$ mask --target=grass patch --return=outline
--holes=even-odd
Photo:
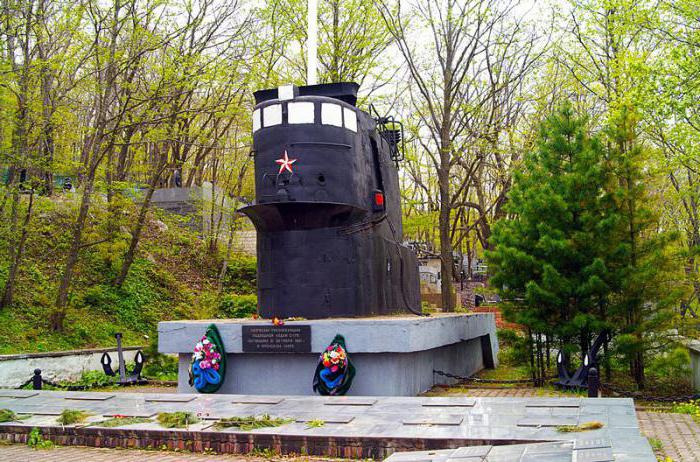
[[[280,454],[271,448],[260,448],[254,447],[248,454],[249,456],[256,457],[264,458],[269,460],[279,456]]]
[[[160,425],[166,428],[183,428],[188,426],[199,422],[199,420],[193,413],[187,412],[175,412],[171,413],[158,413],[157,420]]]
[[[557,426],[556,430],[563,433],[580,432],[594,430],[598,429],[603,428],[604,424],[598,421],[592,421],[577,425],[567,425]]]
[[[700,400],[693,400],[683,403],[674,403],[671,409],[671,413],[678,413],[692,415],[693,419],[700,422]]]
[[[7,409],[0,409],[0,423],[13,422],[27,419],[31,416],[19,416],[11,410]]]
[[[62,425],[71,425],[81,423],[85,421],[90,414],[84,411],[80,410],[68,409],[64,409],[57,419],[57,422]]]
[[[235,417],[221,419],[215,423],[215,427],[220,428],[229,428],[234,427],[246,431],[260,428],[273,427],[278,427],[285,424],[293,422],[293,419],[274,418],[266,414],[259,416]]]
[[[321,419],[313,419],[315,420],[308,421],[307,424],[307,428],[317,428],[322,427],[325,425],[325,421]]]
[[[153,421],[148,418],[140,417],[114,417],[104,421],[93,424],[93,426],[97,426],[109,428],[136,424],[149,423]]]
[[[529,379],[532,377],[527,366],[517,366],[499,365],[499,367],[495,369],[484,369],[477,374],[478,378],[493,380],[518,380]]]
[[[647,438],[652,448],[655,452],[659,451],[663,449],[663,445],[662,441],[656,438]]]
[[[700,398],[695,400],[691,400],[686,403],[673,403],[673,407],[671,408],[671,412],[675,412],[677,414],[689,414],[696,418],[700,416]]]

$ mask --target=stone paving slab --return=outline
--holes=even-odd
[[[56,447],[48,450],[37,450],[29,447],[24,444],[14,444],[0,447],[0,460],[4,462],[26,462],[30,461],[51,462],[73,462],[78,461],[95,462],[229,462],[338,462],[337,460],[305,457],[301,458],[259,457],[242,455],[216,454],[198,454],[183,452],[170,452],[149,450],[96,448],[77,446]]]
[[[127,442],[123,444],[144,444],[163,440],[171,444],[193,441],[229,451],[240,451],[248,445],[279,445],[282,451],[299,452],[302,448],[326,455],[351,454],[360,457],[382,457],[398,449],[432,447],[436,449],[491,445],[501,448],[489,460],[525,460],[546,446],[507,448],[520,443],[558,443],[550,448],[552,454],[538,458],[538,462],[571,460],[577,440],[606,439],[612,441],[610,449],[617,462],[633,455],[638,462],[655,461],[649,445],[640,434],[632,400],[624,398],[590,399],[488,398],[370,397],[317,397],[291,396],[261,399],[248,395],[190,395],[121,393],[104,400],[71,399],[86,393],[41,391],[33,396],[5,401],[12,411],[37,415],[57,414],[67,408],[83,410],[96,416],[120,415],[152,417],[159,412],[189,411],[196,414],[204,420],[185,429],[165,429],[153,422],[121,428],[60,428],[48,420],[36,425],[59,440],[92,444],[97,441]],[[264,414],[292,419],[293,423],[248,431],[232,428],[218,430],[213,425],[218,418]],[[594,420],[604,422],[604,428],[583,433],[560,433],[553,427],[587,422]],[[580,461],[595,460],[596,448],[581,442],[578,447]],[[27,432],[27,425],[0,424],[0,435]],[[327,425],[309,428],[308,421],[327,420]],[[508,450],[514,453],[523,448],[517,459],[508,459]],[[568,459],[563,455],[563,444],[570,446]],[[460,459],[450,453],[443,459]],[[138,443],[127,443],[137,437]]]
[[[38,395],[38,393],[34,391],[22,390],[0,389],[0,398],[11,398],[18,399],[29,398]]]
[[[109,394],[93,392],[86,393],[77,393],[64,396],[64,400],[74,400],[97,401],[103,401],[111,399],[116,396],[113,394]]]

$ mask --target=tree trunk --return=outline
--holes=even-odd
[[[217,290],[220,294],[223,290],[223,286],[232,250],[235,233],[235,226],[236,222],[235,215],[231,215],[231,223],[229,227],[229,234],[225,256],[223,260],[222,265],[219,276],[217,286]]]
[[[147,191],[140,209],[138,219],[132,234],[129,247],[126,253],[118,275],[114,282],[114,286],[121,288],[127,277],[130,268],[133,263],[140,238],[145,224],[148,211],[150,207],[152,197],[163,172],[163,167],[154,176],[152,181]]]
[[[451,222],[450,217],[452,208],[451,203],[449,183],[449,158],[447,154],[443,152],[440,154],[442,167],[438,172],[438,177],[440,192],[439,228],[440,246],[441,270],[441,300],[443,312],[454,312],[454,298],[452,293],[453,271],[453,262],[451,234]]]
[[[14,257],[11,261],[11,265],[10,269],[3,293],[3,297],[0,301],[0,309],[12,305],[13,300],[14,288],[17,275],[23,254],[28,234],[28,227],[31,217],[34,198],[33,190],[29,196],[29,200],[24,220],[22,226],[20,238],[16,244],[16,250],[11,253],[14,253]]]
[[[10,208],[10,235],[13,241],[14,237],[18,235],[18,231],[17,226],[19,213],[20,195],[18,187],[12,191],[12,200]],[[8,259],[10,263],[10,269],[14,264],[17,248],[14,242],[9,242],[8,251]],[[6,306],[3,302],[2,307]],[[8,283],[10,279],[8,275]]]
[[[82,246],[82,237],[87,217],[91,202],[91,195],[93,191],[96,167],[89,170],[88,176],[84,179],[83,186],[83,192],[78,216],[73,226],[71,245],[67,255],[63,271],[55,304],[55,310],[51,317],[51,326],[53,330],[59,332],[63,331],[63,319],[64,321],[70,286],[72,281],[73,271],[78,259],[79,253]]]

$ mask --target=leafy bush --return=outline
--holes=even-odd
[[[648,374],[656,377],[665,381],[688,381],[691,375],[690,364],[690,357],[686,348],[682,347],[678,347],[665,354],[658,355],[653,358],[647,370]]]
[[[154,335],[150,337],[151,342],[145,350],[145,362],[142,375],[147,378],[158,380],[168,380],[173,381],[177,380],[178,372],[178,360],[176,356],[161,354],[158,350],[157,330]]]
[[[199,420],[193,413],[187,412],[175,412],[171,413],[158,413],[157,419],[160,425],[166,428],[181,428],[186,427],[192,424],[199,422]]]
[[[256,292],[256,283],[257,271],[256,258],[240,254],[230,260],[224,281],[225,287],[232,292],[243,294],[251,294]]]
[[[524,335],[517,331],[512,329],[499,329],[497,335],[499,342],[499,350],[498,355],[499,363],[505,366],[518,366],[530,364],[530,357],[527,340]]]
[[[257,312],[257,295],[248,295],[226,294],[220,298],[218,309],[218,317],[227,318],[243,318],[250,317]]]
[[[27,441],[27,445],[35,449],[50,449],[54,447],[54,443],[52,441],[43,439],[41,432],[38,427],[33,427],[28,437]]]
[[[114,385],[116,382],[116,377],[112,377],[107,375],[101,370],[93,370],[89,371],[84,371],[81,375],[80,379],[76,382],[70,383],[70,385],[84,386],[93,387],[104,387]]]

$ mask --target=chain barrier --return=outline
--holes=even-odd
[[[700,394],[673,396],[656,396],[646,395],[637,391],[630,391],[622,389],[610,383],[605,382],[601,382],[600,387],[602,392],[614,393],[621,396],[641,400],[666,403],[683,402],[700,399]],[[434,374],[468,383],[483,384],[523,385],[524,384],[543,384],[548,381],[559,378],[555,376],[537,380],[531,378],[527,379],[507,380],[484,379],[473,377],[467,377],[438,370],[433,370]]]
[[[84,385],[75,385],[58,383],[41,377],[41,383],[61,390],[72,391],[83,391],[95,388],[114,385],[121,385],[117,382],[109,384],[95,382],[95,383]],[[160,381],[156,380],[152,381],[146,379],[146,383],[157,386],[168,386],[177,385],[177,382],[173,381]],[[15,389],[23,389],[34,382],[35,376],[32,377],[17,387]]]
[[[25,387],[33,382],[33,378],[30,378],[30,379],[26,381],[22,384],[17,387],[16,389],[21,389]]]
[[[42,378],[41,381],[43,385],[48,385],[52,387],[64,390],[71,391],[81,391],[97,387],[102,386],[102,384],[96,383],[89,385],[71,385],[58,383],[48,380]],[[18,389],[22,389],[29,385],[33,383],[34,379],[32,378],[15,388]]]
[[[437,375],[465,382],[489,384],[508,384],[512,385],[521,384],[532,384],[543,383],[557,378],[557,376],[535,379],[531,378],[525,379],[503,380],[489,379],[484,379],[473,377],[467,377],[449,373],[438,370],[433,370],[433,373]]]
[[[700,394],[672,396],[660,396],[646,395],[639,391],[633,391],[625,390],[610,383],[606,382],[601,382],[600,385],[602,391],[606,391],[610,393],[614,393],[621,396],[640,400],[665,403],[682,402],[690,401],[700,399]]]

